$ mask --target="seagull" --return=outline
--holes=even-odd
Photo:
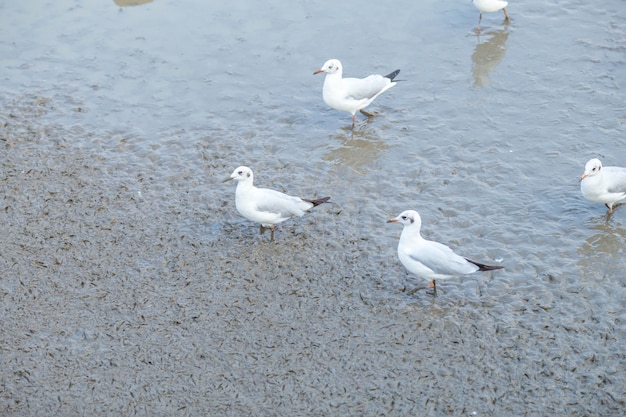
[[[232,180],[238,181],[236,189],[236,207],[239,213],[247,219],[261,224],[260,229],[262,234],[265,228],[271,228],[271,241],[274,241],[274,225],[282,222],[294,216],[302,216],[312,208],[329,201],[331,197],[326,197],[318,199],[302,199],[298,197],[290,196],[281,192],[269,189],[262,188],[258,188],[253,185],[253,172],[249,167],[241,166],[234,170],[230,177],[226,178],[224,182]]]
[[[581,176],[581,182],[580,186],[583,197],[591,202],[604,203],[609,209],[609,214],[613,213],[613,205],[622,200],[626,199],[626,168],[609,166],[603,167],[599,159],[593,158],[586,163],[584,172]]]
[[[479,271],[486,271],[503,269],[503,266],[492,266],[479,263],[456,254],[447,246],[437,242],[424,239],[420,234],[421,220],[419,213],[413,210],[408,210],[403,212],[398,216],[390,219],[386,222],[398,222],[404,226],[397,249],[400,261],[408,271],[430,281],[430,285],[425,288],[433,288],[436,296],[436,279],[446,279],[454,276],[470,274]],[[416,288],[408,294],[412,294],[420,288]]]
[[[504,13],[505,19],[506,21],[510,20],[509,16],[506,9],[508,2],[501,0],[472,0],[473,4],[479,11],[478,31],[480,31],[480,24],[482,17],[482,12],[496,12],[502,9]]]
[[[370,75],[364,78],[342,78],[342,65],[340,61],[336,59],[330,59],[319,69],[312,74],[326,73],[323,89],[323,97],[324,101],[328,106],[337,110],[346,111],[352,114],[353,127],[356,121],[356,111],[358,110],[368,117],[373,115],[362,110],[373,102],[379,95],[396,84],[393,80],[399,73],[399,69],[385,76],[377,75]]]

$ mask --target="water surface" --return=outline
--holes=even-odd
[[[608,218],[604,207],[582,199],[577,181],[588,158],[600,157],[606,165],[624,165],[626,9],[616,0],[594,6],[574,0],[509,4],[510,24],[499,14],[484,15],[480,36],[474,31],[479,15],[470,2],[343,2],[330,8],[324,3],[157,1],[126,7],[117,2],[0,2],[1,116],[0,153],[1,293],[0,409],[11,415],[620,415],[626,396],[624,371],[626,210],[619,208]],[[437,297],[421,290],[409,297],[402,289],[425,284],[406,272],[395,256],[400,227],[384,222],[407,208],[421,212],[424,235],[479,261],[505,264],[506,270],[440,282]],[[331,195],[335,203],[278,226],[274,244],[234,210],[234,184],[220,182],[242,163],[254,168],[256,184],[307,197]],[[327,108],[321,99],[322,76],[312,74],[329,58],[341,58],[347,77],[401,70],[399,83],[367,109],[378,114],[370,120],[361,115],[353,130],[350,115]]]

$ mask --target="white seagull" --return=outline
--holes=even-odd
[[[424,239],[420,234],[421,220],[419,213],[413,210],[408,210],[403,212],[397,217],[389,219],[388,222],[398,222],[404,226],[397,249],[399,259],[408,271],[430,281],[430,285],[425,288],[433,288],[436,295],[436,279],[445,279],[456,276],[469,274],[479,271],[487,271],[505,268],[501,266],[492,266],[479,263],[458,255],[447,246],[437,242]],[[413,294],[418,288],[408,293]]]
[[[613,213],[613,205],[622,200],[626,199],[626,168],[610,166],[603,167],[599,159],[594,158],[588,161],[585,166],[585,170],[581,177],[581,182],[580,186],[583,197],[590,201],[598,203],[604,203],[609,209],[609,214]]]
[[[364,78],[342,78],[342,65],[340,61],[336,59],[330,59],[324,63],[322,67],[314,72],[313,74],[326,73],[323,89],[323,96],[324,102],[330,107],[342,111],[346,111],[352,114],[353,126],[356,121],[356,111],[358,110],[368,117],[372,115],[362,110],[373,102],[375,98],[388,89],[394,86],[397,82],[392,82],[400,71],[399,69],[385,76],[379,75],[370,75]]]
[[[478,31],[480,31],[480,24],[482,17],[482,12],[496,12],[503,9],[505,20],[510,20],[509,16],[506,9],[508,2],[501,0],[472,0],[473,4],[479,11]]]
[[[269,189],[262,188],[258,188],[253,185],[253,173],[251,169],[245,166],[240,166],[234,170],[230,177],[226,178],[224,181],[234,180],[238,181],[236,189],[236,207],[239,213],[247,219],[261,224],[260,229],[263,234],[265,226],[271,229],[271,241],[274,241],[274,225],[282,222],[294,216],[302,216],[313,207],[317,206],[328,201],[331,197],[326,197],[318,199],[302,199],[298,197],[290,196],[281,192]]]

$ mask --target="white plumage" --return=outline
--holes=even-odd
[[[328,201],[331,197],[325,197],[320,199],[310,200],[288,195],[278,191],[264,188],[258,188],[253,185],[253,173],[251,169],[245,166],[240,166],[234,170],[230,177],[224,181],[235,180],[238,182],[236,189],[236,207],[239,213],[247,219],[260,224],[271,229],[271,240],[273,240],[274,230],[274,225],[282,222],[294,216],[301,217],[311,208]]]
[[[323,98],[325,103],[330,107],[334,109],[351,113],[353,120],[353,125],[356,121],[356,110],[360,111],[369,116],[363,109],[373,102],[382,93],[396,84],[393,80],[401,70],[397,70],[385,76],[379,75],[371,75],[364,78],[343,78],[342,73],[342,66],[340,61],[336,59],[330,59],[318,70],[313,74],[326,73],[323,88]]]
[[[609,213],[612,213],[614,204],[622,200],[626,199],[626,168],[610,166],[603,167],[599,159],[594,158],[588,161],[585,166],[585,170],[581,177],[581,182],[580,186],[583,197],[590,201],[605,204],[609,209]]]
[[[421,235],[421,217],[415,210],[408,210],[403,212],[397,217],[389,219],[388,222],[398,222],[404,226],[397,249],[399,259],[408,271],[430,281],[428,288],[434,288],[436,294],[436,285],[435,280],[447,279],[456,276],[469,274],[479,271],[502,269],[504,266],[489,266],[470,260],[455,253],[447,245],[425,239]]]
[[[508,1],[498,0],[472,0],[475,7],[479,10],[480,15],[479,13],[478,31],[480,31],[480,25],[482,17],[482,12],[496,12],[502,9],[506,20],[509,20],[509,16],[506,9],[508,5]]]

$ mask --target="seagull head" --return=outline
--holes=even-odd
[[[236,168],[230,176],[224,180],[224,182],[232,180],[241,181],[252,181],[253,179],[253,174],[252,170],[248,167],[244,166],[239,166],[241,167]]]
[[[593,158],[586,163],[584,172],[581,176],[581,181],[587,177],[590,176],[596,175],[600,172],[602,168],[602,164],[600,160],[596,158]]]
[[[322,67],[313,73],[315,74],[313,75],[325,72],[328,74],[334,74],[338,72],[339,72],[340,76],[342,71],[342,66],[340,61],[336,59],[331,59],[327,61],[326,61]]]
[[[418,232],[421,227],[421,218],[418,212],[414,210],[408,210],[403,212],[396,217],[389,219],[386,223],[395,222],[402,224],[405,228],[410,227],[417,228]]]

